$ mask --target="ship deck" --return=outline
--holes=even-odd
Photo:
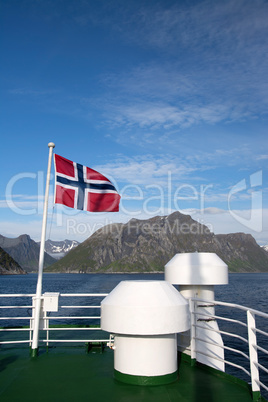
[[[178,367],[179,375],[177,381],[167,385],[149,386],[140,386],[121,383],[113,378],[113,351],[106,347],[102,350],[97,348],[87,352],[84,348],[70,347],[64,347],[50,348],[49,351],[41,350],[38,357],[31,359],[28,348],[1,347],[0,352],[0,402],[32,401],[45,402],[73,402],[77,401],[81,402],[90,400],[96,402],[108,401],[125,402],[173,401],[188,402],[243,402],[252,401],[250,389],[246,383],[200,365],[192,367],[186,359],[179,359]]]

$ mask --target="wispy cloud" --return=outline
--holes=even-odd
[[[192,173],[198,170],[196,167],[190,165],[187,161],[179,163],[174,156],[168,155],[162,155],[156,156],[147,154],[149,155],[133,157],[131,158],[122,156],[116,159],[111,163],[106,163],[108,164],[94,166],[94,169],[98,170],[117,181],[123,183],[131,183],[137,185],[157,184],[166,187],[168,182],[169,175],[171,174],[174,180],[185,180]]]
[[[268,155],[267,154],[263,154],[258,156],[257,155],[257,160],[267,160],[268,159]]]
[[[24,87],[11,89],[12,95],[38,98],[48,110],[49,104],[44,98],[50,95],[50,109],[57,113],[72,113],[87,119],[94,112],[101,114],[106,127],[130,130],[135,126],[148,132],[154,132],[158,129],[170,130],[174,129],[181,130],[204,124],[213,125],[220,122],[226,123],[241,121],[247,118],[254,119],[267,113],[268,99],[268,84],[267,80],[268,56],[265,47],[268,30],[267,14],[268,6],[266,0],[227,0],[223,2],[206,0],[201,2],[195,2],[190,6],[181,2],[171,2],[169,6],[163,1],[146,3],[142,1],[126,3],[125,1],[111,2],[101,1],[94,5],[78,0],[75,7],[67,4],[68,17],[85,30],[93,25],[103,28],[136,51],[145,48],[154,53],[154,57],[140,58],[134,65],[122,67],[114,73],[101,73],[98,78],[103,92],[91,97],[85,95],[84,88],[77,91],[75,96],[65,91],[43,88]],[[60,18],[55,9],[50,18]]]
[[[18,216],[36,215],[42,216],[43,214],[44,199],[44,195],[38,195],[16,194],[12,194],[6,195],[5,199],[0,199],[0,208],[8,209],[13,212]],[[49,210],[53,208],[54,197],[52,192],[49,197],[48,206],[49,204]]]
[[[220,55],[231,59],[234,55],[233,50],[246,54],[250,52],[253,46],[258,47],[260,36],[267,27],[267,2],[263,0],[254,1],[248,0],[244,0],[217,2],[206,0],[207,1],[197,2],[189,7],[189,5],[176,2],[167,7],[166,2],[159,2],[149,6],[144,4],[140,7],[133,9],[127,8],[119,14],[122,22],[121,29],[124,33],[128,34],[127,39],[137,41],[144,46],[158,47],[167,51],[173,50],[179,46],[198,53],[206,51],[207,55]],[[248,43],[249,47],[245,47]]]
[[[175,127],[185,128],[203,123],[213,124],[226,119],[230,118],[230,111],[227,106],[218,104],[189,106],[185,105],[177,106],[161,102],[137,101],[132,104],[114,104],[106,105],[109,110],[106,116],[110,123],[111,121],[115,127],[122,125],[129,127],[137,125],[139,127],[154,130],[162,128],[167,129],[171,129]]]
[[[128,71],[102,77],[105,88],[106,102],[102,103],[108,123],[128,127],[135,124],[142,128],[154,130],[160,127],[167,129],[172,127],[185,128],[204,123],[213,125],[218,122],[242,121],[247,118],[253,118],[267,112],[268,98],[268,85],[267,78],[268,56],[263,46],[268,33],[268,23],[266,18],[268,6],[265,1],[238,0],[234,4],[232,0],[224,2],[203,1],[190,7],[176,3],[169,7],[160,2],[154,5],[134,8],[130,18],[128,6],[120,15],[122,20],[120,31],[127,41],[134,41],[136,46],[154,48],[162,61],[168,53],[167,61],[141,64]],[[115,87],[117,95],[114,97]]]

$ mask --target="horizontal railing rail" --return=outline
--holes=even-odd
[[[209,358],[218,360],[238,369],[243,371],[249,377],[249,382],[251,383],[253,398],[255,401],[259,398],[262,388],[268,392],[268,386],[262,381],[260,381],[260,371],[267,374],[268,370],[263,364],[259,363],[259,352],[268,356],[268,352],[264,346],[265,342],[260,346],[257,342],[257,336],[261,335],[265,340],[268,336],[267,332],[257,328],[255,317],[259,317],[268,321],[268,314],[259,311],[251,308],[231,303],[195,298],[189,298],[191,317],[191,353],[192,359],[198,359],[198,353]],[[249,362],[249,369],[228,359],[219,357],[197,348],[197,341],[213,345],[241,356]],[[215,307],[219,306],[228,308],[228,310],[233,309],[246,313],[246,322],[233,318],[223,317],[218,314],[212,313],[208,311],[199,311],[199,307],[206,307],[206,305],[199,303],[209,303],[209,307]],[[209,322],[215,320],[225,323],[230,323],[233,325],[237,325],[245,330],[247,334],[235,333],[228,330],[220,329],[218,330],[209,326]],[[197,328],[204,330],[218,333],[225,337],[224,344],[217,344],[213,341],[197,336]],[[228,339],[235,339],[242,342],[248,350],[248,354],[243,350],[228,346]],[[206,326],[201,325],[206,321]]]
[[[48,346],[54,343],[66,343],[109,342],[109,334],[105,337],[96,337],[96,334],[101,332],[100,323],[100,314],[86,315],[80,313],[89,309],[100,310],[101,305],[96,303],[96,298],[102,299],[109,294],[105,293],[75,293],[67,294],[59,294],[59,300],[70,298],[73,303],[69,305],[66,303],[58,305],[58,311],[54,312],[43,311],[40,341]],[[4,345],[28,343],[31,347],[32,342],[32,338],[35,303],[35,294],[2,294],[0,300],[5,299],[13,304],[2,304],[0,307],[2,313],[6,310],[6,313],[16,311],[17,315],[6,314],[5,316],[1,314],[0,321],[0,333],[2,333],[2,339],[0,339],[0,344]],[[32,304],[22,305],[13,303],[17,299],[27,298],[32,298]],[[64,340],[54,335],[60,332],[71,335],[68,337],[64,336]],[[8,333],[16,333],[12,340],[8,337]],[[79,299],[79,304],[74,304],[74,300]],[[22,337],[17,337],[19,332]],[[81,335],[81,333],[86,334],[86,337]],[[91,323],[96,321],[96,325]],[[28,333],[26,338],[24,333]],[[75,310],[76,314],[72,315]]]

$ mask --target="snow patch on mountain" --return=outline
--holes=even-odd
[[[55,241],[48,239],[45,243],[45,249],[48,254],[57,259],[64,257],[67,253],[80,244],[78,241],[65,239],[64,241]]]
[[[264,249],[267,253],[268,251],[268,245],[265,245],[261,247]]]

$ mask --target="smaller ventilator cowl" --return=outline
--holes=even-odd
[[[228,266],[215,253],[203,252],[195,252],[191,253],[177,253],[165,266],[165,280],[174,285],[179,285],[179,292],[187,299],[200,299],[206,301],[203,303],[194,302],[195,314],[193,316],[197,323],[195,327],[196,334],[195,346],[196,344],[196,358],[199,362],[212,367],[218,370],[225,371],[223,342],[215,316],[215,309],[214,305],[215,295],[214,289],[216,285],[223,285],[228,284]],[[181,352],[192,355],[191,346],[191,340],[190,331],[178,334],[178,348]]]
[[[165,280],[172,284],[185,285],[221,285],[228,284],[228,267],[215,253],[201,252],[195,252],[193,253],[177,253],[165,266]]]
[[[177,379],[177,346],[176,333],[189,330],[189,308],[188,303],[182,295],[170,284],[164,281],[123,281],[101,302],[101,329],[114,334],[114,369],[115,378],[121,381],[134,384],[148,385],[155,384],[165,384]]]

